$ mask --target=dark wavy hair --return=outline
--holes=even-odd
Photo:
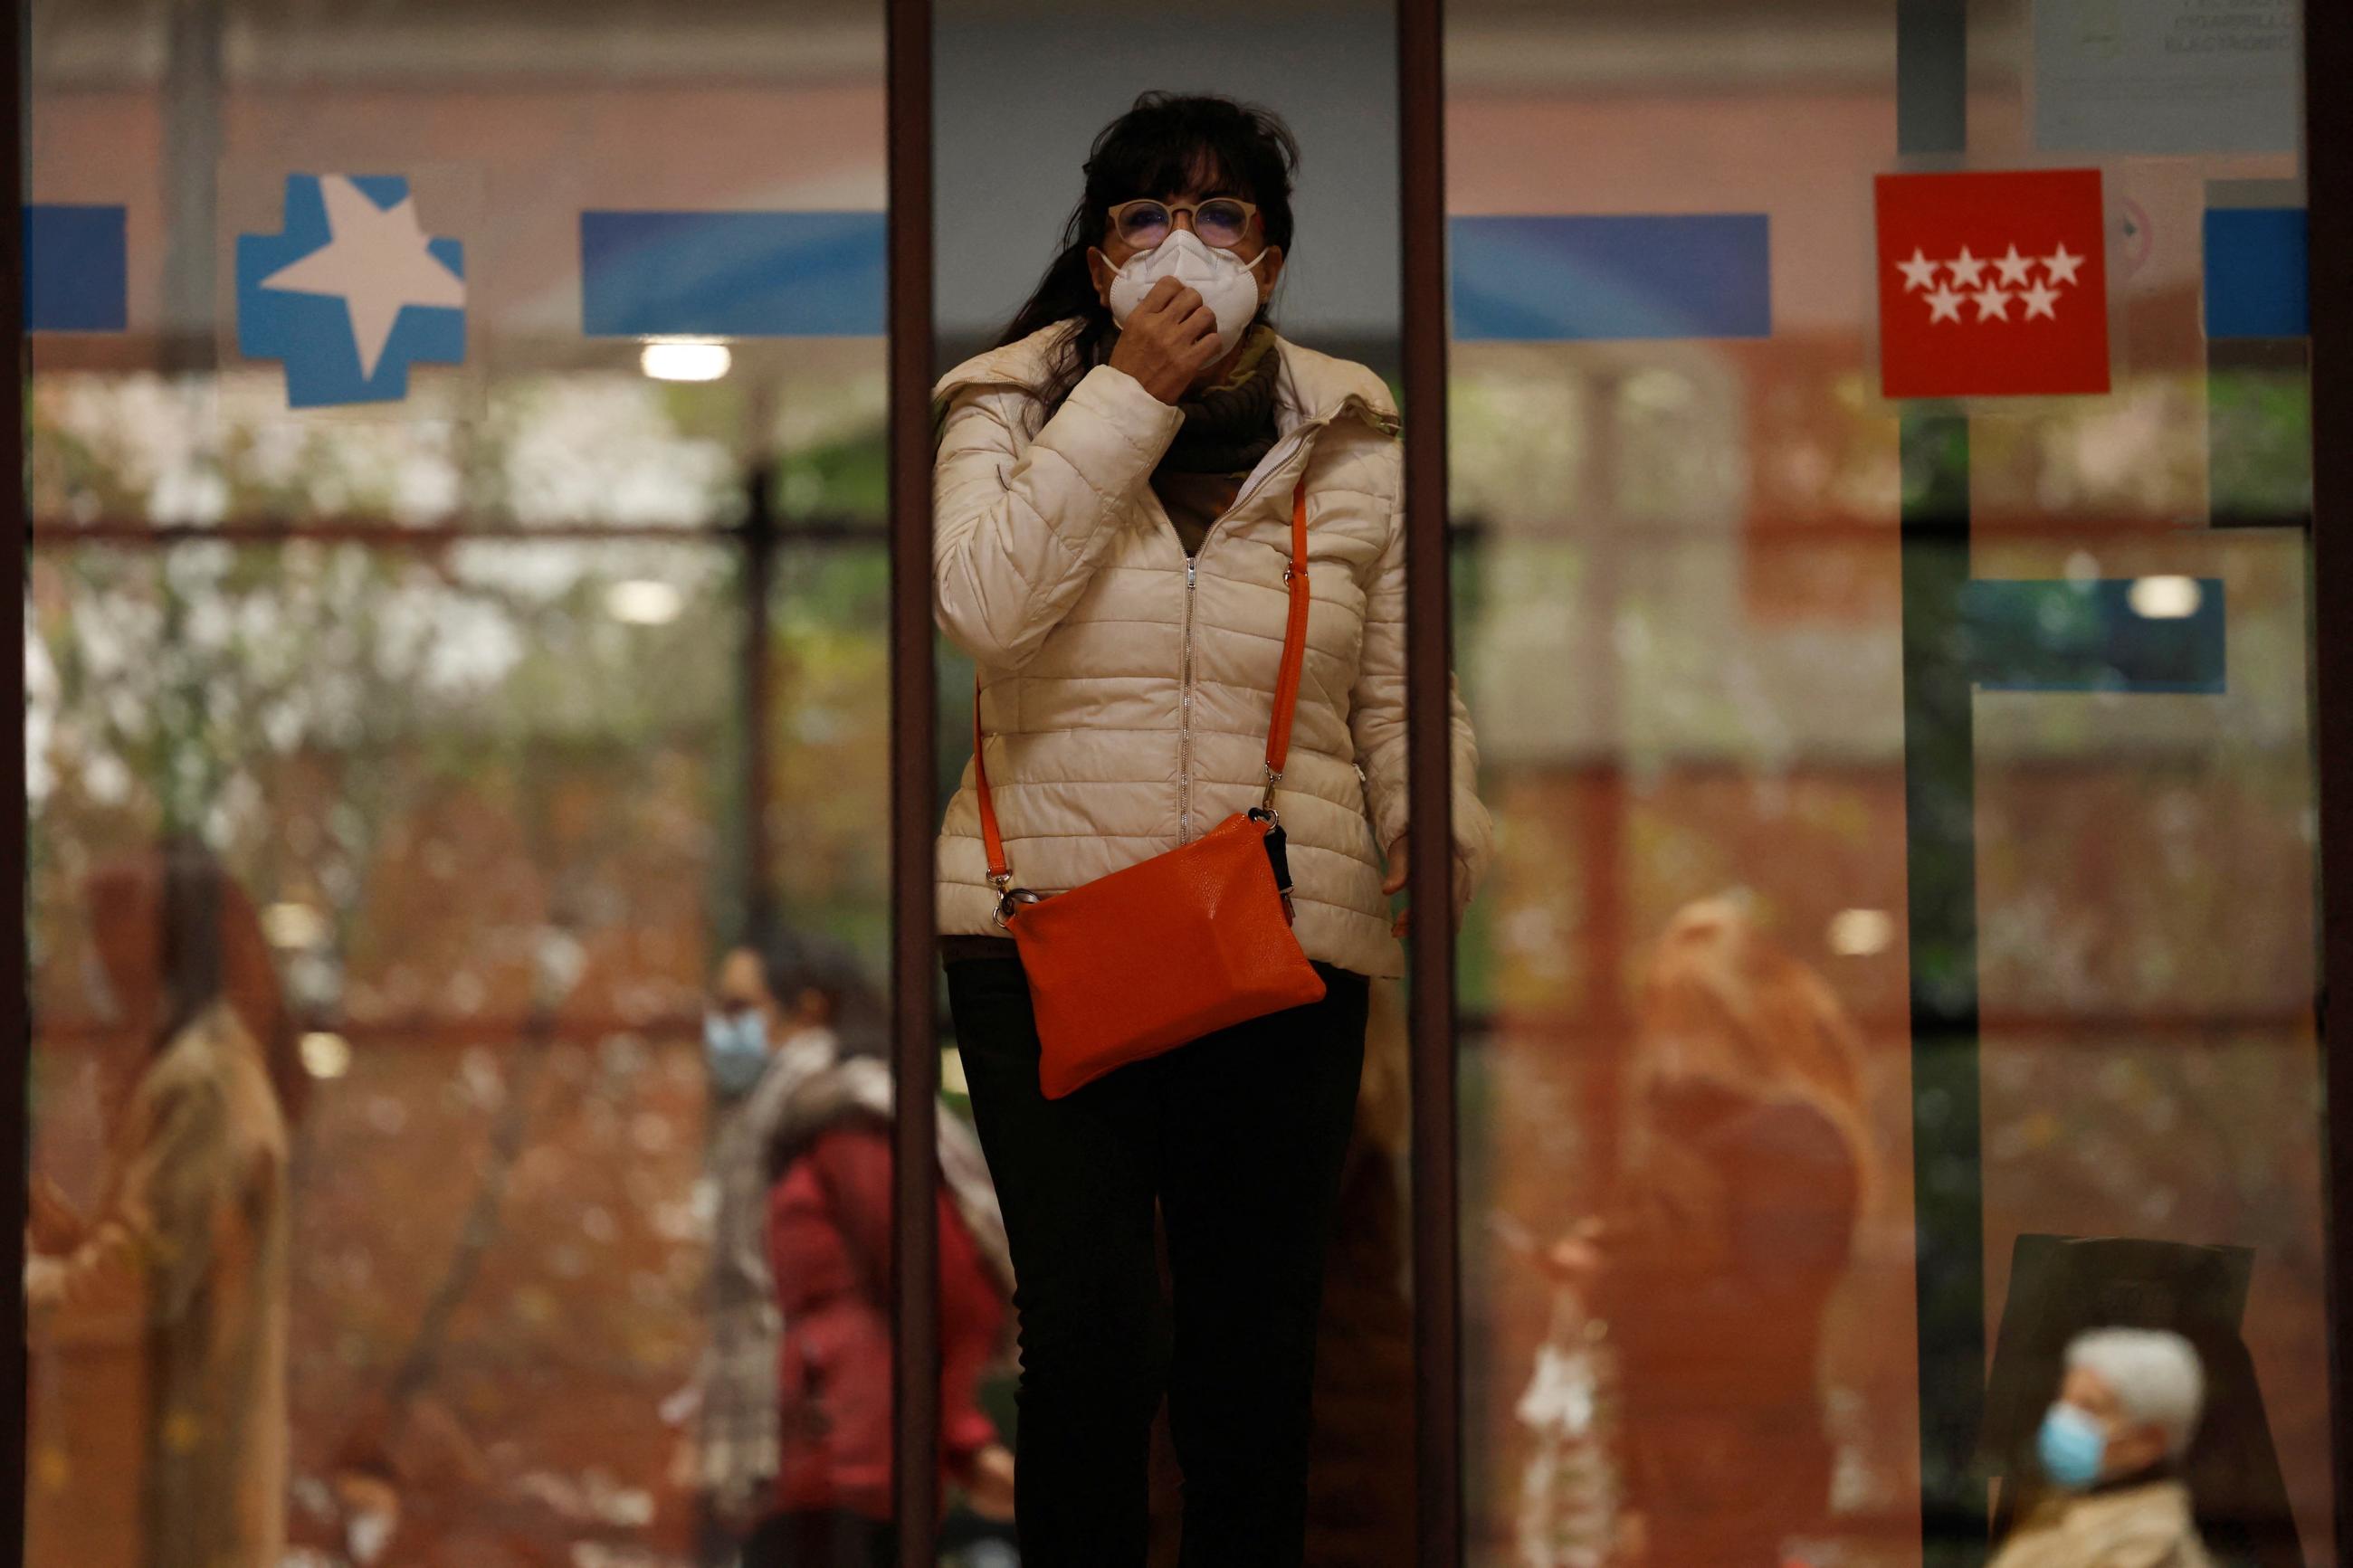
[[[1112,205],[1144,196],[1172,198],[1193,187],[1235,195],[1258,205],[1266,243],[1289,254],[1293,236],[1293,190],[1299,162],[1297,138],[1272,110],[1219,96],[1148,92],[1097,135],[1084,167],[1085,189],[1065,225],[1060,249],[1034,291],[997,340],[1001,347],[1073,318],[1082,323],[1056,355],[1036,392],[1050,416],[1090,369],[1106,359],[1115,328],[1088,271],[1088,252],[1102,246]]]
[[[789,1011],[807,993],[815,991],[826,1003],[839,1057],[889,1058],[891,1047],[891,1020],[887,1003],[851,949],[838,942],[811,932],[780,930],[754,943],[768,991],[778,1007]]]
[[[88,876],[86,891],[108,978],[123,1000],[153,999],[154,1017],[149,1050],[159,1056],[216,1005],[227,1001],[260,1049],[282,1113],[290,1124],[300,1118],[308,1100],[311,1080],[299,1058],[297,1022],[288,1006],[257,909],[249,896],[199,841],[177,835],[146,852],[101,865]]]

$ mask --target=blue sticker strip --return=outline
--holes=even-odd
[[[1769,220],[1764,215],[1460,216],[1449,224],[1453,330],[1457,341],[1573,341],[1764,338],[1771,334]]]
[[[122,206],[35,204],[25,207],[23,242],[25,330],[35,331],[111,332],[125,331],[127,321],[126,209]]]
[[[1972,678],[1980,689],[2014,691],[2220,694],[2226,690],[2224,584],[2218,578],[2168,578],[2151,583],[2153,605],[2176,613],[2154,616],[2134,607],[2137,580],[2063,581],[1973,580],[1961,591],[1962,634]]]
[[[2309,288],[2306,212],[2301,208],[2212,208],[2207,212],[2204,224],[2205,324],[2209,339],[2301,337],[2309,332]]]
[[[699,335],[730,337],[881,336],[885,331],[887,219],[881,213],[590,211],[581,215],[583,331],[591,336]]]

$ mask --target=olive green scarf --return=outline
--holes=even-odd
[[[1276,441],[1276,389],[1281,359],[1273,329],[1261,324],[1250,330],[1232,370],[1219,383],[1184,395],[1177,404],[1185,422],[1160,463],[1164,470],[1189,474],[1246,475],[1265,455]]]

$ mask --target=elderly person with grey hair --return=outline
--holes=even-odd
[[[2059,1495],[2021,1526],[1996,1560],[1993,1568],[2212,1568],[2194,1522],[2191,1498],[2178,1470],[2201,1415],[2205,1375],[2190,1342],[2174,1332],[2107,1328],[2081,1334],[2067,1347],[2064,1382],[2037,1439],[2040,1464]]]

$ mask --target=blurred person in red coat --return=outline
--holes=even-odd
[[[705,1032],[714,1128],[708,1164],[712,1211],[706,1344],[687,1405],[693,1434],[688,1461],[702,1501],[702,1536],[697,1559],[708,1568],[733,1568],[745,1537],[772,1509],[778,1467],[777,1366],[783,1331],[767,1250],[767,1202],[776,1177],[773,1152],[782,1121],[802,1088],[841,1058],[845,1037],[853,1053],[878,1051],[888,1032],[882,1009],[849,950],[805,932],[784,930],[758,946],[738,945],[725,955],[717,972]]]
[[[767,1253],[783,1332],[777,1368],[779,1434],[775,1509],[745,1546],[744,1568],[887,1568],[896,1560],[892,1519],[892,1087],[888,1067],[845,1035],[841,1058],[807,1077],[780,1110],[767,1149],[775,1180],[766,1205]],[[1013,1511],[1013,1458],[976,1401],[979,1380],[1001,1350],[1012,1279],[1001,1217],[977,1144],[960,1121],[944,1112],[938,1146],[939,1319],[942,1355],[940,1442],[944,1468],[982,1518],[1008,1521]]]

